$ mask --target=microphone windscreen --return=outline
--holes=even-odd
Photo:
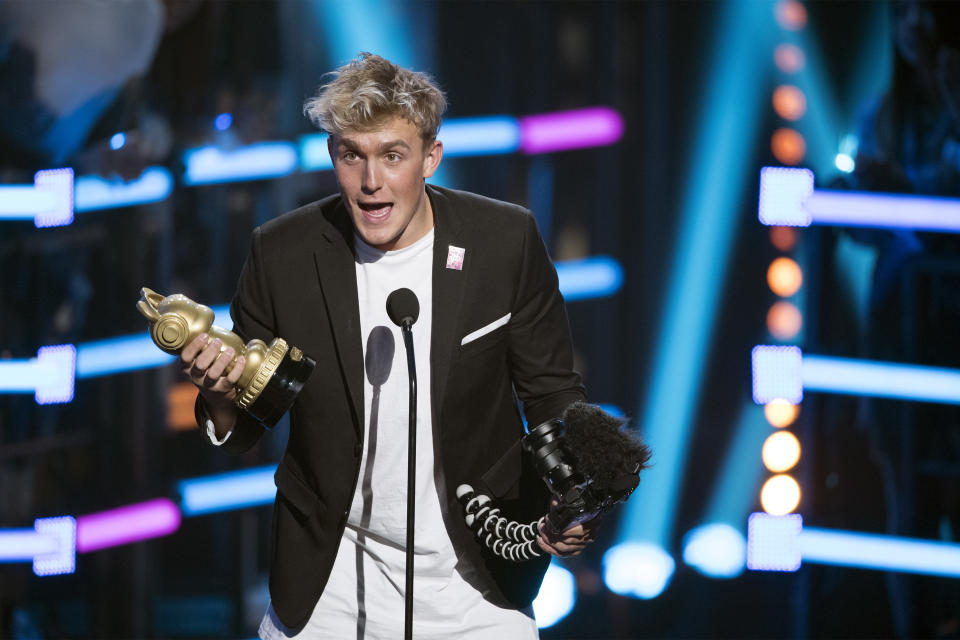
[[[411,325],[417,321],[420,309],[418,300],[415,294],[409,288],[401,288],[392,292],[388,297],[386,303],[387,312],[391,320],[397,325],[402,326],[406,324]]]

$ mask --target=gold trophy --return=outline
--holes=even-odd
[[[245,357],[244,369],[237,383],[238,395],[236,405],[268,428],[272,428],[289,409],[315,366],[316,362],[296,347],[288,345],[286,341],[277,337],[268,345],[262,340],[254,339],[245,344],[239,336],[228,330],[213,325],[214,313],[211,308],[197,303],[182,294],[163,296],[144,286],[137,308],[150,324],[150,335],[155,344],[166,353],[178,356],[183,348],[203,333],[222,341],[222,350],[232,346],[236,355],[224,371],[229,374],[240,355]]]

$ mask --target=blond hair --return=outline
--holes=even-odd
[[[355,59],[331,73],[333,80],[321,86],[316,96],[306,101],[303,111],[316,126],[332,135],[339,135],[348,130],[367,131],[376,128],[388,119],[399,116],[411,122],[418,130],[423,140],[428,143],[436,138],[446,106],[446,97],[428,74],[399,67],[379,55],[363,52]]]

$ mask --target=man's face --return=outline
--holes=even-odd
[[[426,147],[415,126],[404,118],[394,117],[372,131],[345,131],[342,135],[330,136],[328,146],[343,199],[357,232],[366,243],[383,251],[398,249],[411,245],[429,232],[433,225],[433,214],[425,189],[425,179],[433,175],[442,157],[442,144],[436,140]]]

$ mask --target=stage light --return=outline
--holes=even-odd
[[[788,475],[782,474],[771,477],[765,482],[761,492],[761,504],[766,512],[772,515],[785,515],[794,511],[799,504],[801,493],[800,488],[795,479]]]
[[[615,143],[622,137],[624,126],[622,118],[618,112],[608,107],[595,107],[584,109],[556,112],[527,116],[520,119],[520,147],[524,154],[534,154],[608,145]]]
[[[329,152],[327,142],[328,136],[325,132],[324,133],[310,134],[302,136],[298,139],[298,144],[300,160],[300,169],[305,172],[310,171],[328,170],[333,168],[333,164]]]
[[[291,142],[258,142],[248,146],[227,150],[212,145],[193,149],[184,152],[183,158],[185,166],[184,183],[189,186],[284,177],[295,171],[299,163],[297,149]]]
[[[795,466],[799,460],[801,452],[800,443],[794,434],[787,431],[779,431],[770,435],[763,444],[762,453],[762,460],[769,471],[776,473],[781,473],[787,471]]]
[[[773,107],[776,113],[785,120],[794,121],[798,120],[803,116],[806,111],[806,98],[802,91],[796,87],[791,85],[781,85],[776,88],[773,93],[772,100]]]
[[[39,553],[33,556],[33,572],[38,576],[60,575],[74,573],[76,565],[76,538],[77,524],[75,518],[68,516],[44,518],[35,520],[34,527],[36,532],[41,535],[50,537],[57,541],[55,550],[48,553]]]
[[[546,628],[555,624],[567,616],[572,610],[576,603],[576,584],[574,576],[570,571],[560,566],[555,559],[551,560],[537,596],[532,604],[538,628]]]
[[[776,66],[784,73],[792,74],[801,71],[805,65],[805,56],[802,49],[795,45],[787,43],[784,43],[777,46],[774,52],[774,58]]]
[[[778,428],[783,428],[793,424],[800,412],[800,406],[781,399],[774,399],[764,405],[764,413],[765,417],[771,426]]]
[[[806,144],[802,135],[793,129],[787,128],[780,128],[775,130],[771,138],[771,150],[778,161],[785,165],[796,165],[802,162],[806,153]]]
[[[492,155],[512,153],[518,150],[520,142],[520,128],[516,118],[505,116],[482,117],[454,119],[444,123],[438,136],[443,145],[444,156],[456,157],[461,156]]]
[[[603,566],[604,582],[609,590],[618,594],[644,599],[653,599],[663,592],[675,571],[675,561],[665,550],[658,545],[648,542],[632,541],[620,543],[607,550],[603,557]]]
[[[110,137],[109,143],[112,150],[118,150],[125,146],[126,142],[126,137],[124,133],[117,133]]]
[[[231,127],[233,122],[233,116],[229,113],[225,112],[216,116],[214,120],[214,128],[218,131],[225,131]]]
[[[91,175],[77,178],[75,184],[75,211],[80,212],[145,204],[164,200],[171,194],[174,183],[173,178],[168,169],[153,165],[144,170],[138,178],[130,181],[114,181]]]
[[[810,170],[775,167],[763,167],[761,171],[759,209],[759,219],[765,225],[807,226],[811,224],[826,225],[902,228],[955,233],[960,232],[960,199],[952,198],[814,189],[814,175]]]
[[[960,404],[960,370],[926,366],[848,359],[804,354],[801,373],[804,388],[812,391],[881,397],[952,404]]]
[[[789,302],[781,300],[773,304],[769,310],[766,317],[767,327],[772,336],[780,340],[791,340],[798,334],[802,327],[803,321],[802,314],[796,306]]]
[[[855,161],[850,155],[843,153],[837,153],[834,163],[837,169],[845,173],[852,173],[855,168]]]
[[[181,509],[184,515],[188,517],[236,509],[272,504],[276,494],[274,475],[277,468],[276,464],[266,466],[182,480],[177,485],[181,500]]]
[[[0,529],[0,563],[10,563],[32,561],[35,556],[56,553],[60,544],[55,536],[38,533],[35,529],[24,528],[22,529]]]
[[[792,227],[809,225],[812,217],[804,207],[804,202],[814,193],[814,173],[807,169],[794,169],[778,167],[765,167],[761,169],[759,203],[758,207],[759,219],[764,225],[776,225]]]
[[[149,501],[127,505],[119,508],[88,514],[77,518],[77,551],[81,553],[90,552],[172,534],[179,529],[181,521],[180,511],[173,502],[165,498],[159,498]]]
[[[774,400],[782,400],[798,405],[803,399],[803,388],[802,369],[803,357],[800,349],[793,346],[781,346],[757,345],[751,352],[753,391],[753,400],[758,404],[765,404]]]
[[[610,296],[618,292],[623,284],[623,270],[619,262],[613,258],[605,256],[595,256],[577,260],[562,261],[555,263],[559,281],[559,289],[567,302],[586,299]]]
[[[706,576],[716,578],[732,578],[741,574],[745,567],[746,559],[746,541],[740,531],[726,523],[715,523],[698,527],[689,532],[685,537],[683,555],[684,562]]]
[[[797,238],[797,233],[794,228],[785,226],[772,226],[770,229],[770,240],[772,245],[778,249],[785,252],[791,251],[796,246]]]
[[[618,542],[645,541],[661,551],[671,545],[686,469],[692,434],[717,316],[748,183],[754,143],[760,133],[756,125],[768,100],[757,80],[757,60],[773,47],[770,41],[775,31],[768,5],[747,0],[725,3],[715,30],[716,39],[706,59],[713,61],[692,127],[694,146],[689,153],[690,165],[684,173],[686,181],[664,293],[647,383],[637,407],[638,424],[657,458],[622,513],[617,536]],[[760,35],[755,38],[743,38],[744,30]]]
[[[196,429],[197,425],[194,413],[195,402],[198,394],[198,388],[191,382],[183,382],[172,385],[167,392],[167,404],[166,423],[168,428],[175,431]]]
[[[949,577],[954,578],[960,577],[960,544],[892,536],[803,526],[799,515],[781,516],[777,517],[756,513],[750,516],[748,528],[748,568],[755,570],[782,571],[795,571],[800,568],[802,562],[886,571],[892,571]]]
[[[747,566],[750,570],[771,571],[796,571],[800,568],[802,561],[800,549],[797,539],[802,528],[802,517],[798,514],[775,516],[764,513],[752,513],[748,519]]]
[[[787,257],[777,257],[770,265],[767,271],[767,281],[770,288],[777,295],[783,297],[787,297],[791,296],[797,292],[802,284],[803,279],[802,275],[802,271],[797,263],[793,260]]]
[[[0,185],[0,220],[33,220],[37,228],[69,225],[73,220],[74,215],[73,198],[73,170],[69,168],[38,171],[34,174],[34,185]]]
[[[793,31],[797,31],[805,27],[807,23],[807,12],[805,6],[800,2],[796,0],[779,0],[776,4],[774,10],[777,22],[784,30]]]
[[[74,394],[76,351],[74,345],[58,345],[54,346],[41,347],[38,351],[37,362],[37,368],[43,372],[43,378],[37,384],[35,394],[35,400],[37,404],[48,404],[67,403],[73,400]]]

